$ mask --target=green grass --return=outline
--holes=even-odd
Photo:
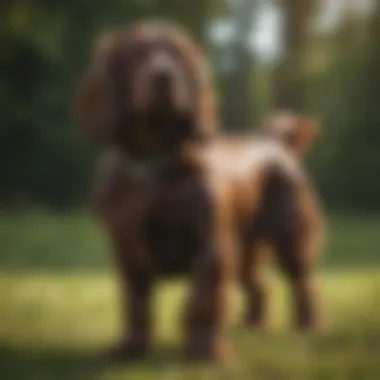
[[[57,269],[62,270],[88,268],[101,268],[107,266],[109,260],[107,240],[99,227],[89,215],[66,214],[57,216],[53,214],[39,213],[28,213],[26,214],[0,215],[0,244],[2,248],[0,255],[0,266],[8,268],[26,268],[31,269],[36,268]]]
[[[237,289],[234,294],[226,323],[226,335],[234,344],[237,354],[235,360],[222,366],[189,366],[181,361],[181,312],[187,289],[182,282],[164,283],[157,289],[155,302],[157,345],[151,358],[144,362],[114,366],[104,366],[96,358],[97,352],[109,344],[117,334],[119,329],[117,291],[114,277],[109,268],[108,245],[104,236],[88,216],[65,216],[57,217],[38,214],[0,217],[0,322],[0,380],[106,379],[151,380],[155,379],[244,380],[365,380],[380,379],[380,220],[375,218],[332,217],[329,241],[321,274],[321,285],[330,325],[329,330],[320,335],[300,335],[290,331],[290,307],[286,285],[275,272],[267,273],[272,295],[272,329],[266,334],[246,330],[239,323],[242,310],[242,297]]]
[[[0,267],[12,269],[38,269],[73,270],[95,268],[108,268],[110,262],[108,242],[99,225],[91,216],[85,214],[77,215],[68,214],[57,216],[53,214],[39,213],[31,213],[16,215],[0,215]],[[327,247],[324,256],[324,266],[329,268],[336,267],[363,266],[380,265],[380,256],[379,252],[380,242],[380,218],[349,215],[345,216],[340,215],[330,217]]]
[[[104,274],[65,274],[57,275],[31,274],[2,274],[0,286],[0,300],[2,307],[0,314],[0,371],[6,374],[6,379],[82,379],[91,374],[93,379],[191,379],[194,375],[206,379],[376,379],[380,370],[380,275],[375,271],[357,271],[323,276],[322,283],[331,324],[330,331],[320,336],[303,336],[288,332],[288,314],[285,287],[274,277],[272,283],[273,330],[265,335],[248,331],[239,326],[239,317],[241,313],[241,298],[238,292],[234,298],[233,307],[228,316],[226,333],[236,346],[237,358],[229,364],[222,367],[188,367],[180,361],[179,353],[181,332],[180,315],[186,288],[180,283],[163,285],[157,292],[156,309],[157,346],[152,358],[145,362],[117,367],[100,367],[95,359],[97,351],[112,341],[118,327],[116,288],[111,276]]]

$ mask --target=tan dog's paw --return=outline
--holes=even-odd
[[[201,362],[201,361],[216,362],[223,362],[230,361],[234,356],[232,345],[227,341],[220,339],[213,339],[208,336],[201,336],[197,338],[193,337],[185,352],[186,358],[187,360]]]
[[[131,339],[127,339],[116,343],[109,348],[101,354],[102,358],[108,361],[132,361],[146,358],[148,355],[150,350],[150,346],[145,342],[139,342],[135,340]]]

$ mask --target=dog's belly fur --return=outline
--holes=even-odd
[[[162,274],[169,276],[183,275],[189,273],[194,266],[197,259],[204,249],[208,228],[209,210],[207,198],[207,192],[202,185],[201,180],[189,180],[172,184],[164,185],[161,192],[150,209],[143,223],[143,233],[150,253],[154,262]]]

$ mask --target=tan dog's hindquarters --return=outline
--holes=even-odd
[[[324,220],[318,198],[300,160],[308,150],[317,130],[317,123],[313,118],[288,112],[276,113],[268,118],[263,128],[264,133],[263,140],[267,142],[271,141],[285,151],[294,152],[288,158],[284,156],[268,167],[260,188],[262,195],[259,207],[252,215],[254,222],[247,239],[242,264],[242,283],[248,298],[246,321],[250,326],[266,327],[269,321],[268,290],[261,271],[262,263],[266,258],[266,251],[261,250],[263,242],[272,248],[277,263],[291,286],[294,302],[295,314],[294,319],[296,328],[320,328],[324,324],[318,292],[318,288],[315,284],[315,270],[324,242]],[[262,148],[265,149],[267,143],[262,143]]]

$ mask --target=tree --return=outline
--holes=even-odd
[[[303,77],[305,58],[305,50],[308,40],[308,28],[310,17],[315,5],[315,0],[282,0],[282,6],[285,22],[283,33],[283,48],[284,54],[274,72],[273,83],[273,102],[275,107],[280,108],[284,108],[301,109],[305,108],[305,89],[303,81]]]
[[[225,123],[228,127],[236,129],[243,129],[248,127],[252,121],[254,101],[253,97],[252,78],[253,63],[252,54],[249,50],[248,39],[251,33],[252,29],[255,11],[257,10],[257,4],[256,0],[242,0],[234,5],[234,8],[231,7],[235,24],[235,37],[228,48],[228,53],[233,62],[233,66],[231,70],[225,74],[223,90],[224,98],[223,106]]]
[[[347,174],[347,183],[351,191],[351,203],[360,208],[364,208],[370,210],[380,210],[380,200],[378,195],[380,192],[380,180],[377,173],[380,173],[380,162],[378,158],[378,151],[380,144],[380,111],[378,106],[380,102],[380,76],[379,72],[380,58],[380,48],[378,43],[380,35],[380,3],[376,2],[372,13],[369,19],[367,31],[367,46],[366,50],[367,54],[361,64],[362,68],[358,76],[358,80],[360,80],[355,92],[355,113],[352,117],[356,127],[349,129],[344,157],[345,161],[349,163],[349,171]]]

